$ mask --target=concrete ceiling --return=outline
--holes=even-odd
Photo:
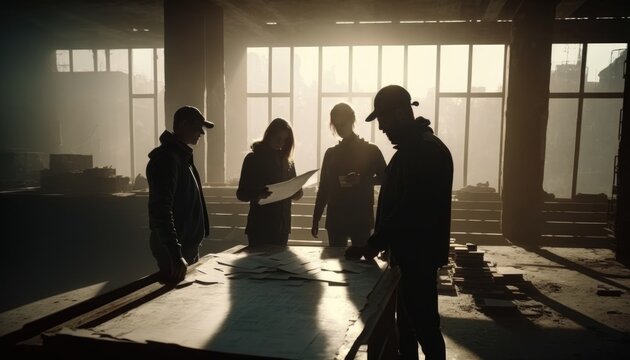
[[[295,28],[305,25],[333,25],[337,22],[404,21],[438,21],[477,20],[488,21],[511,20],[523,0],[310,0],[306,1],[288,0],[198,0],[211,2],[224,8],[226,34],[233,32],[259,32],[269,21]],[[0,9],[5,15],[13,18],[8,24],[26,25],[50,34],[58,42],[82,39],[86,41],[103,38],[114,42],[121,41],[145,40],[160,41],[163,33],[163,0],[59,0],[55,1],[27,0],[2,2]],[[556,18],[630,17],[630,0],[559,0],[556,10]]]

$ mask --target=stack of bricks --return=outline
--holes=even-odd
[[[490,264],[484,260],[484,256],[485,252],[477,249],[477,245],[472,243],[468,243],[464,246],[456,244],[452,244],[452,248],[455,254],[455,265],[453,271],[453,281],[457,286],[461,293],[477,293],[491,291],[494,285]]]
[[[522,271],[512,267],[497,266],[492,275],[495,287],[492,293],[488,294],[495,298],[512,299],[523,299],[528,298],[522,290],[528,283],[524,280]]]
[[[524,279],[522,271],[513,267],[498,266],[494,263],[484,259],[485,252],[478,249],[476,244],[469,243],[465,245],[457,244],[451,239],[449,259],[449,265],[444,267],[441,271],[440,282],[445,281],[449,275],[452,279],[452,283],[456,285],[455,294],[460,293],[471,294],[479,307],[483,312],[506,311],[514,311],[516,307],[512,300],[529,299],[524,290],[529,283]]]
[[[454,257],[455,259],[455,254],[454,249],[455,239],[451,238],[450,241],[449,259],[448,264],[442,267],[438,271],[438,277],[437,281],[438,287],[438,294],[441,295],[453,296],[457,296],[457,289],[454,284],[453,279],[453,270],[455,266]]]

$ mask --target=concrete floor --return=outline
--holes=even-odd
[[[530,284],[521,288],[526,295],[521,299],[512,300],[516,307],[507,310],[487,311],[476,305],[474,294],[459,294],[455,296],[440,296],[440,310],[449,359],[630,359],[630,271],[614,260],[614,253],[609,249],[560,248],[544,247],[530,252],[515,246],[480,246],[479,250],[485,250],[485,259],[495,262],[497,266],[511,266],[524,272],[524,280]],[[601,296],[596,294],[600,285],[624,291],[620,296]]]
[[[486,311],[479,306],[476,294],[459,293],[455,296],[439,296],[443,331],[446,340],[447,359],[630,359],[630,271],[615,261],[613,251],[606,248],[589,249],[544,247],[530,251],[514,246],[479,246],[479,250],[485,251],[485,258],[497,266],[511,266],[524,272],[525,285],[518,287],[524,294],[513,300],[514,308]],[[32,319],[99,293],[108,283],[100,283],[50,297],[0,314],[0,334],[6,334]],[[621,290],[622,294],[618,296],[597,296],[599,285]]]

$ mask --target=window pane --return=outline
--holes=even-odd
[[[132,62],[133,66],[132,79],[132,88],[134,94],[154,94],[154,74],[153,53],[153,49],[132,49]]]
[[[352,49],[353,53],[352,78],[352,91],[357,92],[377,92],[378,58],[378,46],[354,46]]]
[[[120,73],[114,73],[107,76],[107,81],[95,82],[81,82],[81,86],[77,86],[78,82],[69,80],[51,84],[55,97],[55,111],[51,112],[51,118],[58,122],[62,141],[59,145],[59,153],[89,154],[93,155],[93,166],[98,167],[112,166],[118,175],[131,176],[131,167],[128,76]]]
[[[550,75],[550,92],[578,92],[580,83],[580,71],[582,59],[582,44],[552,44],[551,74]]]
[[[127,73],[129,72],[128,67],[129,69],[128,60],[128,49],[115,49],[110,51],[110,71],[115,72],[120,72]]]
[[[337,46],[333,47],[323,47],[322,72],[322,92],[347,92],[349,89],[348,83],[349,69],[349,48],[346,46]]]
[[[106,50],[102,49],[98,49],[100,50],[97,50],[97,71],[102,72],[107,71],[106,56]]]
[[[501,92],[503,88],[504,50],[504,45],[473,45],[472,79],[471,92]]]
[[[335,97],[322,97],[321,118],[321,145],[320,149],[321,153],[321,160],[323,160],[324,153],[328,148],[337,144],[340,138],[332,133],[330,126],[330,111],[337,103],[342,102],[346,102],[349,100],[347,98]]]
[[[626,44],[588,44],[586,67],[586,77],[587,81],[585,87],[585,92],[623,92],[624,86],[623,72],[624,66],[624,62],[627,56],[627,51]]]
[[[272,92],[290,92],[290,47],[283,47],[281,48],[272,48]]]
[[[93,50],[72,50],[73,62],[73,72],[94,72],[94,61]]]
[[[433,45],[425,45],[421,46],[408,46],[408,76],[407,89],[410,93],[412,100],[417,100],[421,104],[417,107],[413,107],[415,116],[424,116],[425,118],[433,120],[435,116],[435,94],[437,57],[437,46]]]
[[[268,98],[258,98],[248,97],[247,102],[247,144],[248,148],[254,141],[261,140],[269,121],[268,116]]]
[[[576,193],[595,194],[603,193],[610,196],[612,188],[614,158],[618,150],[619,112],[622,106],[622,99],[585,99],[583,104],[582,125],[581,132]]]
[[[463,188],[463,169],[465,130],[466,102],[466,98],[442,98],[439,103],[440,109],[440,116],[438,130],[438,136],[447,146],[452,154],[454,166],[453,183],[453,191]]]
[[[571,198],[573,176],[575,145],[575,139],[578,105],[578,99],[549,99],[549,114],[546,137],[545,161],[543,187],[546,192],[554,194],[556,198]]]
[[[252,48],[247,48],[247,91],[250,93],[267,93],[269,89],[268,78],[269,80],[269,48],[265,47],[256,47]]]
[[[397,85],[404,86],[404,46],[382,46],[382,78],[381,82],[382,86],[385,86],[393,84]]]
[[[362,138],[369,142],[373,142],[372,135],[372,126],[377,121],[369,122],[365,122],[364,119],[371,113],[372,109],[372,97],[356,97],[351,100],[351,105],[355,112],[356,120],[354,129],[357,134]]]
[[[318,104],[318,81],[319,49],[316,47],[295,47],[294,52],[294,86],[293,91],[294,111],[292,124],[295,138],[295,147],[294,156],[296,171],[300,173],[316,168],[320,166],[317,162]]]
[[[440,64],[440,92],[467,92],[468,62],[468,57],[469,49],[468,45],[441,45]]]
[[[145,172],[148,161],[148,153],[156,146],[155,137],[155,131],[154,108],[153,99],[133,99],[134,141],[134,148],[135,170],[134,179],[137,174],[143,174],[146,176]]]
[[[285,120],[291,124],[290,109],[290,97],[273,97],[272,100],[272,112],[271,114],[272,118],[281,118]]]
[[[69,50],[57,50],[56,53],[56,59],[57,71],[60,72],[69,72],[70,70],[70,54]]]
[[[502,98],[472,98],[470,105],[469,140],[467,175],[467,184],[472,185],[488,182],[490,187],[495,188],[498,192],[500,161],[501,137],[501,128]]]

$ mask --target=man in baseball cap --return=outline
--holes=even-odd
[[[379,127],[395,146],[396,151],[388,164],[380,190],[374,231],[368,240],[367,246],[360,247],[352,246],[346,250],[346,259],[356,259],[363,257],[369,260],[385,249],[390,252],[392,265],[399,268],[401,277],[398,289],[396,322],[399,330],[399,354],[402,359],[418,359],[418,342],[427,359],[445,359],[445,345],[441,331],[436,280],[438,268],[448,263],[453,164],[450,152],[443,142],[433,134],[429,120],[422,117],[414,118],[412,105],[417,106],[418,102],[412,102],[408,91],[398,85],[390,85],[381,89],[374,98],[374,110],[365,121],[378,120]]]
[[[207,121],[203,115],[195,106],[188,106],[183,106],[178,109],[174,114],[174,123],[184,120],[189,120],[198,121],[202,122],[204,127],[209,128],[214,128],[214,123]]]
[[[408,107],[411,105],[419,106],[419,102],[411,102],[411,97],[408,91],[402,87],[397,85],[389,85],[379,90],[374,99],[374,111],[368,115],[368,117],[364,120],[368,122],[375,120],[380,115],[386,114],[388,112],[396,109]]]
[[[159,268],[160,280],[165,283],[176,284],[185,278],[188,265],[195,263],[199,258],[199,247],[204,237],[209,236],[209,225],[207,209],[202,190],[201,180],[193,160],[193,150],[191,146],[197,144],[201,136],[205,134],[204,128],[211,128],[215,125],[206,119],[198,109],[192,106],[182,106],[173,115],[173,133],[166,129],[159,138],[161,144],[150,152],[146,173],[149,186],[149,198],[148,202],[150,233],[150,248]]]

